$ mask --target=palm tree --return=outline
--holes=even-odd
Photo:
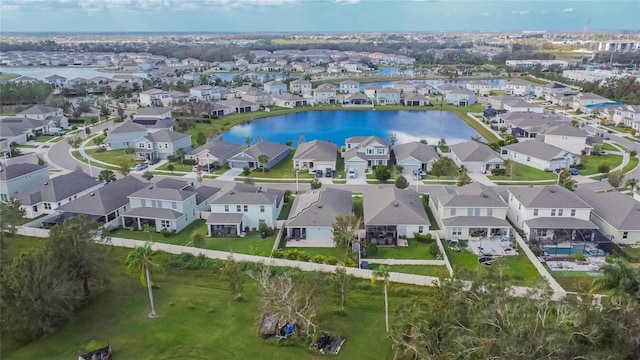
[[[174,164],[170,163],[169,164],[168,163],[166,167],[167,169],[167,170],[171,171],[171,174],[175,173],[174,172],[175,167]]]
[[[186,154],[186,152],[184,148],[178,148],[176,151],[176,155],[180,158],[182,166],[184,163],[184,158]]]
[[[622,259],[617,259],[611,264],[605,264],[602,268],[604,275],[596,280],[594,283],[594,290],[612,290],[616,294],[627,294],[632,295],[637,294],[640,289],[640,271],[632,267],[629,263]]]
[[[269,156],[265,154],[260,154],[258,157],[258,162],[262,168],[263,173],[265,170],[264,166],[269,162]]]
[[[203,248],[205,244],[205,237],[203,234],[199,233],[194,233],[191,238],[192,239],[185,244],[187,246],[191,246],[199,248]]]
[[[153,259],[157,252],[151,248],[151,243],[145,243],[145,245],[141,247],[135,247],[129,254],[126,261],[127,267],[132,271],[140,271],[140,280],[143,286],[147,286],[148,290],[151,308],[151,311],[148,316],[153,319],[158,316],[156,312],[155,307],[152,290],[151,272],[160,268],[159,264],[155,263]]]
[[[98,176],[98,180],[105,182],[105,184],[107,184],[116,180],[116,177],[113,171],[111,170],[106,169],[101,171],[100,172]]]
[[[385,318],[386,332],[389,333],[389,324],[388,301],[388,292],[387,288],[389,284],[389,272],[385,266],[381,266],[373,271],[372,283],[376,282],[379,277],[383,279],[384,288],[385,306]]]
[[[633,192],[638,186],[638,179],[634,178],[631,178],[626,180],[625,185],[629,190]]]

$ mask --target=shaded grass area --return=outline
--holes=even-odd
[[[388,259],[411,259],[430,260],[434,260],[435,256],[431,255],[429,252],[430,245],[419,242],[413,239],[407,239],[408,246],[400,246],[378,247],[376,255],[371,258]]]
[[[581,164],[584,165],[584,169],[579,171],[581,175],[591,175],[599,173],[598,168],[600,166],[606,164],[612,169],[618,166],[622,163],[623,156],[619,155],[609,154],[608,155],[592,156],[587,156],[585,155],[581,156]]]
[[[596,280],[601,273],[584,271],[554,271],[545,265],[545,266],[554,279],[567,291],[577,292],[588,291],[592,289],[594,281]]]
[[[446,277],[450,277],[446,266],[428,265],[384,265],[387,270],[391,272],[395,272],[402,273],[419,275],[439,277],[443,278]],[[369,269],[373,270],[377,269],[382,265],[378,264],[369,264]]]
[[[492,180],[553,180],[557,179],[557,175],[553,172],[546,172],[526,165],[514,162],[515,174],[511,177],[507,175],[501,176],[488,176]]]
[[[281,161],[270,169],[263,170],[259,169],[252,170],[251,176],[258,178],[273,178],[296,179],[296,172],[293,166],[293,162],[292,158],[295,152],[293,149],[286,158]],[[315,177],[315,175],[308,172],[308,171],[302,170],[298,172],[298,179],[311,179]]]

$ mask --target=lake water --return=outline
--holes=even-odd
[[[256,120],[250,123],[236,126],[223,134],[223,139],[242,144],[249,135],[255,141],[259,138],[280,143],[285,143],[290,140],[296,145],[300,137],[304,136],[306,141],[315,140],[330,140],[339,145],[343,145],[345,138],[353,136],[366,136],[373,135],[388,139],[390,133],[396,133],[398,137],[398,143],[402,143],[424,139],[430,144],[434,144],[444,137],[448,145],[468,141],[473,136],[479,136],[476,132],[454,113],[443,111],[312,111],[278,116]]]

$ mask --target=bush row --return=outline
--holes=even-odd
[[[272,253],[272,257],[275,258],[293,260],[308,262],[311,261],[315,263],[321,264],[334,265],[340,264],[346,267],[354,267],[356,264],[352,259],[348,258],[341,260],[334,256],[330,256],[316,255],[312,257],[308,254],[306,252],[295,249],[284,250],[282,249],[275,249]]]

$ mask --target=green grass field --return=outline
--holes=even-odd
[[[602,150],[609,151],[621,151],[618,148],[608,143],[603,143],[602,146]]]
[[[251,172],[251,177],[262,178],[269,178],[292,179],[296,179],[296,172],[293,167],[293,162],[292,158],[295,152],[296,151],[291,151],[290,154],[277,164],[270,169],[263,171],[260,169],[256,169]],[[302,170],[298,172],[298,179],[310,179],[316,176],[313,174],[310,174],[308,171]]]
[[[597,279],[599,273],[595,272],[579,271],[555,271],[551,269],[547,266],[547,269],[554,279],[567,291],[573,291],[577,292],[582,291],[589,291],[592,289],[594,280]]]
[[[108,151],[98,152],[98,149],[87,149],[86,152],[87,154],[97,160],[118,166],[124,160],[130,161],[134,165],[138,163],[144,162],[140,160],[134,160],[134,156],[131,154],[126,154],[124,150],[114,150]]]
[[[429,251],[430,245],[422,243],[412,239],[407,239],[408,246],[383,247],[378,247],[377,254],[372,258],[385,259],[409,259],[430,260],[434,260],[435,258]]]
[[[492,180],[501,180],[505,181],[510,180],[524,181],[529,180],[552,180],[557,179],[557,175],[553,172],[546,172],[529,166],[514,162],[515,168],[515,174],[511,177],[506,175],[502,176],[488,176]]]
[[[384,266],[388,271],[393,272],[429,276],[440,277],[449,277],[449,273],[446,266],[422,265],[384,265]],[[374,270],[378,268],[383,265],[376,264],[369,264],[369,269]]]
[[[610,169],[613,169],[621,164],[623,158],[621,155],[617,155],[609,154],[610,155],[590,156],[585,155],[581,156],[581,164],[584,165],[584,169],[579,171],[581,175],[591,175],[599,173],[598,168],[600,165],[605,164],[609,165]]]
[[[629,162],[622,168],[623,173],[627,173],[627,172],[631,171],[637,167],[639,162],[639,159],[636,155],[635,157],[631,157],[629,158]]]

